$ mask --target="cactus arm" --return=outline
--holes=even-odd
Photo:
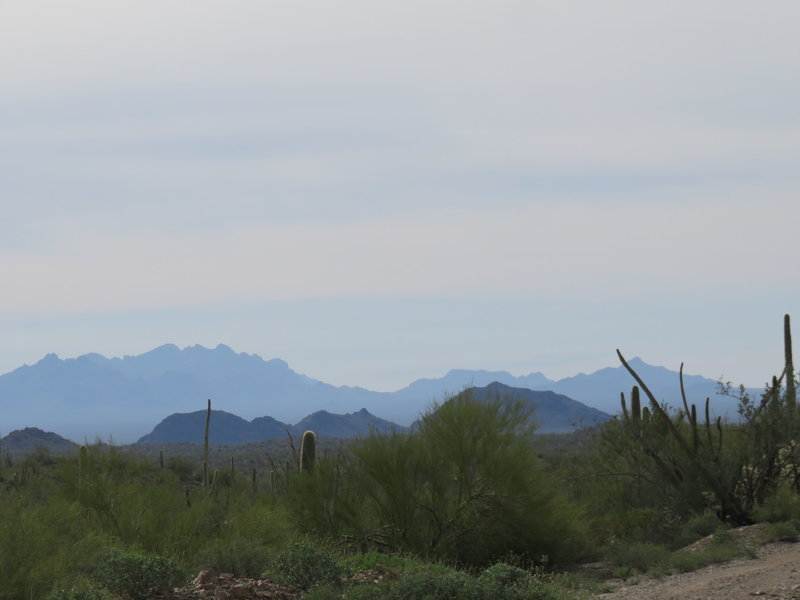
[[[689,415],[690,410],[689,407],[685,391],[684,381],[683,374],[684,363],[681,362],[679,373],[680,390],[683,404],[687,415]]]
[[[636,386],[634,386],[631,391],[631,418],[636,421],[641,421],[641,406],[639,388]]]

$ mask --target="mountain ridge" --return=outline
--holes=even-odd
[[[453,369],[440,378],[419,379],[393,392],[377,392],[354,386],[335,386],[296,372],[282,359],[265,360],[256,354],[238,353],[222,343],[212,349],[197,345],[181,348],[167,343],[141,355],[107,358],[95,352],[63,360],[52,352],[33,365],[24,365],[0,377],[0,411],[6,431],[33,425],[59,431],[68,438],[80,440],[112,437],[122,442],[138,439],[166,414],[192,412],[203,406],[209,397],[215,400],[215,407],[249,420],[268,415],[280,422],[293,423],[321,409],[332,414],[349,414],[366,407],[371,414],[399,425],[410,425],[429,404],[470,386],[483,387],[495,381],[512,387],[555,392],[611,415],[619,412],[619,392],[628,393],[634,381],[623,367],[606,367],[588,375],[584,373],[554,381],[537,371],[516,377],[505,371]],[[652,366],[636,357],[630,361],[660,400],[676,406],[680,404],[678,374],[665,368]],[[684,376],[690,401],[701,403],[711,395],[713,413],[735,417],[735,401],[716,396],[716,382],[698,375]]]
[[[280,438],[289,435],[298,436],[308,429],[315,431],[318,436],[346,439],[366,434],[373,430],[380,432],[388,432],[395,429],[403,431],[405,428],[376,417],[363,408],[355,413],[335,414],[322,410],[311,413],[294,425],[281,422],[269,416],[261,416],[248,421],[234,414],[225,411],[212,409],[209,424],[209,440],[214,444],[234,445],[261,441],[265,439]],[[200,410],[189,413],[174,413],[166,417],[154,427],[150,433],[138,439],[135,444],[157,444],[177,442],[199,443],[203,442],[207,410]]]

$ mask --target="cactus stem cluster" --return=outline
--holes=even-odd
[[[800,417],[797,410],[795,375],[793,363],[789,314],[784,316],[784,343],[785,361],[782,375],[773,378],[759,405],[751,408],[745,394],[739,409],[745,420],[741,425],[724,427],[721,417],[711,420],[709,397],[705,400],[704,421],[700,421],[696,405],[688,402],[685,391],[682,363],[679,375],[683,409],[677,415],[669,414],[666,406],[659,403],[643,381],[617,349],[617,354],[622,364],[638,384],[632,388],[629,410],[625,400],[625,395],[621,393],[622,423],[641,451],[652,460],[658,471],[679,491],[687,480],[701,482],[714,496],[719,515],[738,524],[749,523],[752,511],[780,481],[787,466],[793,469],[795,485],[800,481],[796,465],[791,464],[794,442],[800,430]],[[723,453],[724,434],[732,430],[740,446],[739,456]],[[640,387],[649,400],[649,408],[640,406]],[[658,422],[658,428],[649,428],[650,420]],[[781,396],[782,382],[785,377],[785,388]],[[675,452],[664,450],[671,446],[676,448]]]

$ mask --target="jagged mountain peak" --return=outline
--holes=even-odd
[[[373,415],[401,425],[409,425],[432,404],[471,386],[482,387],[495,381],[514,387],[540,391],[550,390],[611,414],[619,412],[619,393],[628,391],[635,382],[622,366],[604,368],[590,374],[582,374],[554,381],[537,372],[515,377],[507,371],[453,369],[441,378],[420,379],[395,392],[373,392],[360,387],[334,386],[296,372],[281,358],[266,360],[255,354],[238,353],[224,343],[210,349],[198,344],[181,349],[174,344],[166,344],[139,355],[108,359],[94,352],[64,361],[51,352],[38,362],[0,376],[0,403],[6,427],[17,428],[33,425],[57,431],[74,440],[114,437],[119,443],[137,439],[167,412],[189,413],[204,407],[206,399],[213,398],[215,408],[222,408],[247,420],[269,415],[278,423],[295,423],[318,410],[335,415],[349,414],[365,419]],[[680,401],[677,373],[662,367],[652,367],[636,356],[631,362],[660,401],[678,405]],[[694,375],[684,377],[690,402],[700,402],[711,396],[713,413],[736,417],[735,402],[716,396],[716,382]],[[267,428],[267,420],[258,423]]]

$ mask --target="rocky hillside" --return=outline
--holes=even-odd
[[[0,440],[0,449],[4,455],[7,451],[13,456],[18,456],[28,454],[40,448],[44,448],[50,453],[56,455],[65,454],[76,451],[78,446],[73,442],[64,438],[53,432],[46,432],[33,426],[24,429],[13,431]]]

